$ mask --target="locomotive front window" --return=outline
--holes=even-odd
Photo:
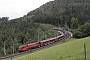
[[[26,45],[22,45],[20,46],[18,47],[20,48],[25,46]]]

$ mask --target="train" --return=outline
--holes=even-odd
[[[37,42],[32,43],[19,46],[18,51],[21,52],[26,51],[31,49],[35,49],[35,48],[44,46],[54,43],[58,41],[63,37],[65,36],[65,32],[57,29],[58,28],[53,29],[56,30],[60,33],[59,36],[58,36],[44,40]]]

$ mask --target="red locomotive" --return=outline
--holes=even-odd
[[[32,43],[24,45],[19,46],[18,51],[24,51],[38,47],[39,47],[43,46],[48,45],[57,41],[60,41],[58,40],[64,36],[64,35],[63,31],[60,35],[53,38],[47,39],[48,40],[43,40],[39,42]]]
[[[37,42],[33,43],[32,43],[24,45],[19,46],[18,51],[24,51],[35,48],[40,46],[41,45]]]

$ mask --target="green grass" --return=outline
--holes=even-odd
[[[68,40],[68,41],[58,45],[45,49],[34,53],[30,53],[30,54],[15,58],[12,60],[84,60],[84,51],[83,46],[84,48],[84,42],[86,44],[87,50],[86,48],[87,52],[87,60],[90,60],[90,39],[89,41],[90,37],[86,37],[88,38],[78,39],[76,39],[72,38]]]
[[[45,28],[48,28],[50,31],[52,28],[56,28],[58,27],[50,24],[43,24],[41,23],[39,24]]]

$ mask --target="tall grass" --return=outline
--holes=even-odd
[[[84,42],[86,45],[87,50],[86,48],[87,52],[87,60],[90,60],[90,39],[89,41],[90,37],[86,37],[88,38],[78,39],[72,39],[72,38],[67,42],[65,42],[61,44],[48,48],[34,53],[30,53],[30,54],[15,58],[12,60],[84,60]]]

